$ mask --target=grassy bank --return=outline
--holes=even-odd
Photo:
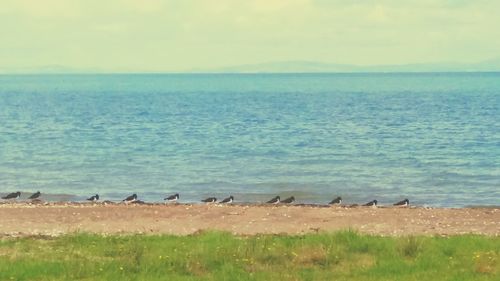
[[[192,236],[104,236],[85,234],[79,234],[47,239],[35,238],[3,239],[0,243],[0,280],[500,280],[500,238],[476,236],[434,237],[379,237],[362,235],[352,232],[342,232],[331,234],[313,234],[302,236],[275,236],[269,235],[245,237],[235,236],[225,233],[211,232]]]

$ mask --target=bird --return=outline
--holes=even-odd
[[[177,202],[178,198],[179,200],[179,195],[177,192],[176,194],[169,196],[163,199],[167,202]]]
[[[41,192],[39,191],[37,191],[37,192],[31,195],[28,199],[33,199],[31,200],[36,199],[37,199],[41,196]]]
[[[133,202],[137,200],[137,195],[134,193],[133,195],[129,196],[123,200],[122,201],[122,202],[129,203]]]
[[[271,199],[272,200],[267,201],[267,203],[272,204],[276,204],[280,203],[280,196],[277,196]]]
[[[95,202],[99,200],[99,196],[100,195],[96,194],[95,195],[88,198],[86,200]]]
[[[408,199],[404,199],[404,200],[398,202],[392,205],[394,206],[401,207],[405,207],[409,206],[409,201]]]
[[[234,201],[234,197],[232,196],[228,196],[230,197],[224,199],[219,203],[226,203],[228,204],[233,202]]]
[[[202,201],[202,202],[209,203],[215,203],[217,200],[218,199],[214,197],[211,197],[207,198],[203,200]]]
[[[281,201],[281,203],[290,204],[294,202],[295,202],[295,197],[293,196],[290,197]]]
[[[342,199],[340,196],[334,199],[330,202],[329,201],[329,205],[340,205],[342,203]]]
[[[21,192],[18,191],[18,192],[11,193],[1,198],[4,199],[8,200],[11,199],[18,199],[20,197],[21,193]]]
[[[363,206],[369,206],[376,207],[378,202],[376,201],[378,200],[373,200],[367,203],[362,205]]]

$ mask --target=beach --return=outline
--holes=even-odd
[[[33,236],[57,236],[80,232],[102,234],[161,234],[188,235],[208,230],[224,231],[240,235],[273,234],[301,234],[321,232],[333,232],[343,230],[354,230],[364,234],[388,236],[424,235],[440,235],[444,236],[466,234],[496,236],[500,235],[500,207],[456,208],[430,208],[416,207],[406,208],[384,207],[375,208],[367,207],[336,207],[305,205],[243,205],[163,204],[146,204],[62,203],[33,204],[22,202],[0,204],[0,235],[4,237]]]

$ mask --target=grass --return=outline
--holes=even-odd
[[[310,234],[302,236],[266,235],[244,237],[218,232],[210,232],[187,236],[103,236],[91,234],[76,234],[53,238],[12,238],[0,240],[0,280],[406,280],[500,280],[500,238],[470,235],[447,237],[384,237],[363,235],[350,231],[329,234]]]

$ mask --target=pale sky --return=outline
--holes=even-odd
[[[500,57],[500,0],[384,0],[380,1],[300,0],[73,0],[0,0],[0,69],[39,67],[49,65],[60,65],[76,68],[93,68],[105,71],[131,71],[138,72],[179,71],[195,69],[207,69],[235,65],[282,61],[304,61],[364,65],[423,63],[436,62],[474,62]]]

